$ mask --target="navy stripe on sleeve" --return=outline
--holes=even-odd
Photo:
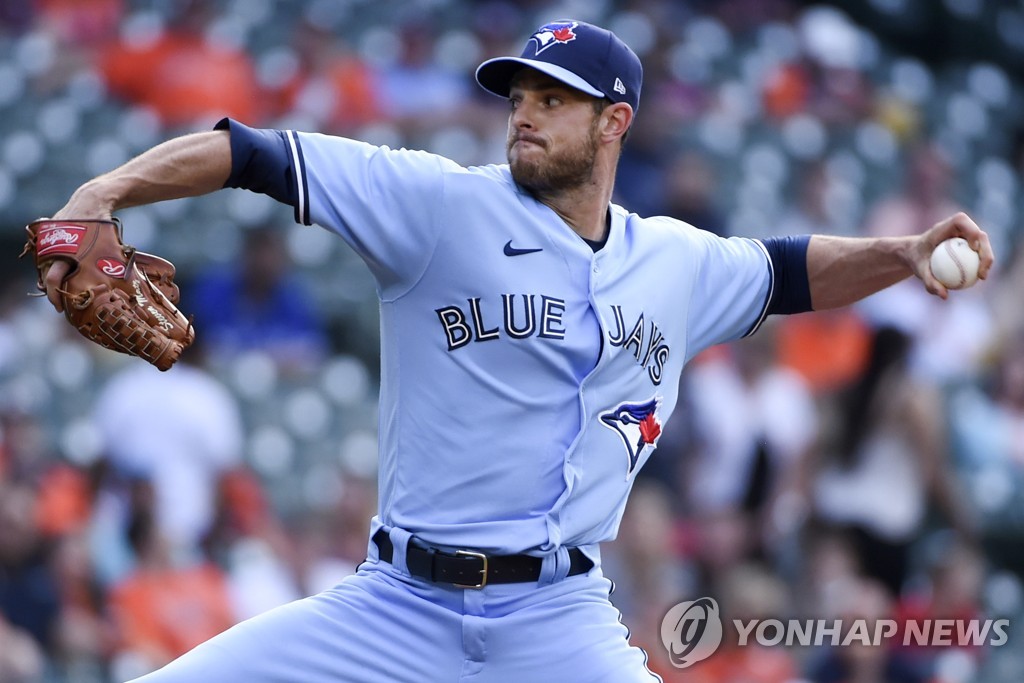
[[[267,195],[276,200],[294,207],[296,223],[310,224],[307,186],[301,152],[294,132],[252,128],[226,117],[216,124],[215,130],[229,130],[232,159],[231,173],[224,187],[240,188]]]
[[[761,249],[764,254],[767,264],[769,272],[769,280],[768,289],[761,312],[757,319],[744,334],[743,337],[748,337],[756,332],[770,313],[770,306],[775,296],[776,288],[775,266],[773,260],[764,243],[756,239],[752,241]]]
[[[295,221],[305,225],[311,225],[309,206],[309,195],[307,177],[302,151],[298,136],[294,131],[288,131],[286,134],[289,147],[293,160],[295,171],[292,175],[294,182],[294,191],[298,200],[295,206]]]
[[[810,236],[806,235],[768,238],[762,241],[770,259],[774,282],[767,308],[767,314],[790,314],[811,311],[812,307],[807,268],[807,252]]]

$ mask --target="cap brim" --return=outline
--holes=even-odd
[[[603,98],[605,94],[574,73],[560,66],[546,62],[514,57],[501,57],[485,61],[477,68],[475,76],[478,84],[486,90],[498,96],[507,98],[510,93],[511,80],[517,72],[525,66],[535,69],[563,83],[594,97]]]

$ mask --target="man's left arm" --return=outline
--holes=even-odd
[[[980,256],[979,279],[986,279],[995,260],[988,236],[965,213],[956,213],[920,235],[901,237],[873,238],[853,238],[816,235],[812,236],[807,247],[807,270],[812,310],[821,310],[849,305],[913,275],[922,281],[927,291],[944,299],[948,297],[948,290],[932,276],[929,263],[931,253],[938,244],[953,237],[963,237]]]

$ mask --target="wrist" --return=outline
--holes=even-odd
[[[118,199],[119,195],[112,183],[101,178],[97,178],[89,181],[78,188],[72,195],[65,206],[53,217],[58,218],[106,218],[121,207]]]
[[[905,238],[905,243],[901,251],[902,258],[908,271],[912,274],[916,275],[920,275],[922,264],[927,264],[932,248],[925,235],[918,235]]]

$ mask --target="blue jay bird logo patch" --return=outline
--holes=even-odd
[[[555,22],[544,25],[529,39],[535,41],[537,45],[536,54],[539,54],[553,45],[567,43],[576,39],[576,35],[574,29],[578,26],[578,22]]]
[[[645,449],[649,446],[653,448],[662,432],[662,424],[656,413],[661,403],[661,396],[656,396],[644,402],[626,402],[609,411],[604,412],[599,415],[602,424],[618,434],[626,448],[628,459],[627,480],[634,471]]]

